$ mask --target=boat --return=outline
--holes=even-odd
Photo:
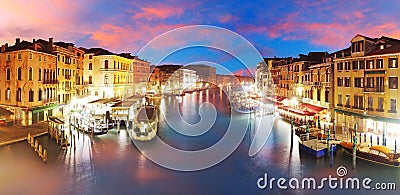
[[[322,140],[314,139],[316,138],[311,139],[310,137],[311,137],[309,134],[307,139],[307,134],[302,134],[298,137],[300,137],[299,144],[299,148],[300,152],[304,152],[314,157],[315,158],[320,158],[328,155],[328,148],[326,143],[322,142]],[[332,152],[335,153],[336,151],[336,145],[332,143],[331,148]]]
[[[376,145],[370,146],[362,144],[357,144],[356,147],[356,157],[360,159],[380,164],[397,167],[400,167],[400,154],[396,153],[394,153],[394,151],[389,148],[385,146]],[[344,148],[345,152],[351,155],[353,154],[353,143],[351,142],[347,142],[343,141],[339,144]]]
[[[300,126],[296,128],[295,129],[295,133],[298,137],[299,136],[303,134],[306,134],[307,132],[307,126],[305,125],[301,125],[303,126]],[[315,137],[317,136],[313,135],[321,130],[317,128],[309,128],[308,132],[310,133],[310,137],[313,136],[313,138],[317,138]]]
[[[152,105],[147,105],[139,108],[134,118],[134,122],[132,130],[129,131],[130,136],[132,140],[146,141],[151,140],[156,136],[158,127],[158,111],[156,107]]]

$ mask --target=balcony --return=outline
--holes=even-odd
[[[43,84],[56,84],[59,82],[56,80],[45,80],[44,79]]]
[[[397,114],[397,110],[388,110],[388,113],[395,114]]]
[[[331,82],[322,82],[322,84],[326,87],[331,87]]]
[[[308,86],[312,84],[312,82],[308,81],[303,81],[303,85],[308,85]]]
[[[321,82],[319,81],[315,81],[314,83],[313,81],[313,86],[321,86]]]
[[[54,98],[50,98],[48,99],[43,99],[42,102],[45,103],[56,102],[58,101]]]
[[[362,91],[367,92],[384,92],[384,86],[377,86],[375,87],[364,87],[364,90]]]

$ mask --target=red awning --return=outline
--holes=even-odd
[[[297,114],[303,116],[314,116],[315,114],[316,113],[305,111],[306,110],[301,110],[286,106],[281,106],[277,108],[288,111],[292,113]]]
[[[316,114],[320,112],[325,109],[327,108],[325,108],[313,105],[307,103],[303,103],[299,105],[299,107],[307,111],[312,112]]]

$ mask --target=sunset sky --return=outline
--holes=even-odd
[[[36,1],[11,0],[0,2],[0,42],[14,44],[16,36],[31,41],[32,39],[54,37],[55,41],[67,41],[83,47],[102,47],[114,52],[130,52],[135,53],[151,40],[161,34],[179,27],[190,25],[212,25],[225,28],[237,33],[250,41],[264,57],[280,56],[278,57],[294,56],[311,51],[326,51],[330,52],[347,47],[351,38],[358,34],[374,37],[386,36],[400,38],[400,1],[356,1],[309,1],[305,0],[261,1],[195,1],[191,2],[171,0],[163,1],[84,0],[80,1],[61,0],[55,1],[48,0]],[[194,52],[197,56],[212,56],[225,55],[217,52],[207,55],[208,49],[196,49],[190,54],[181,53],[166,59],[165,63],[188,63],[202,59],[190,59]],[[168,43],[159,47],[168,47]],[[212,61],[211,58],[204,61]]]

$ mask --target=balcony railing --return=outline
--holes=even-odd
[[[329,82],[323,82],[323,85],[327,87],[331,87],[331,83]]]
[[[378,86],[374,87],[365,87],[363,91],[366,92],[384,92],[384,86]]]
[[[57,102],[57,99],[55,98],[51,98],[47,99],[43,99],[42,102],[45,103],[53,102]]]
[[[45,80],[44,79],[43,84],[56,84],[59,82],[56,80]]]
[[[320,81],[316,81],[312,83],[314,84],[312,85],[317,86],[321,86],[321,82]]]

